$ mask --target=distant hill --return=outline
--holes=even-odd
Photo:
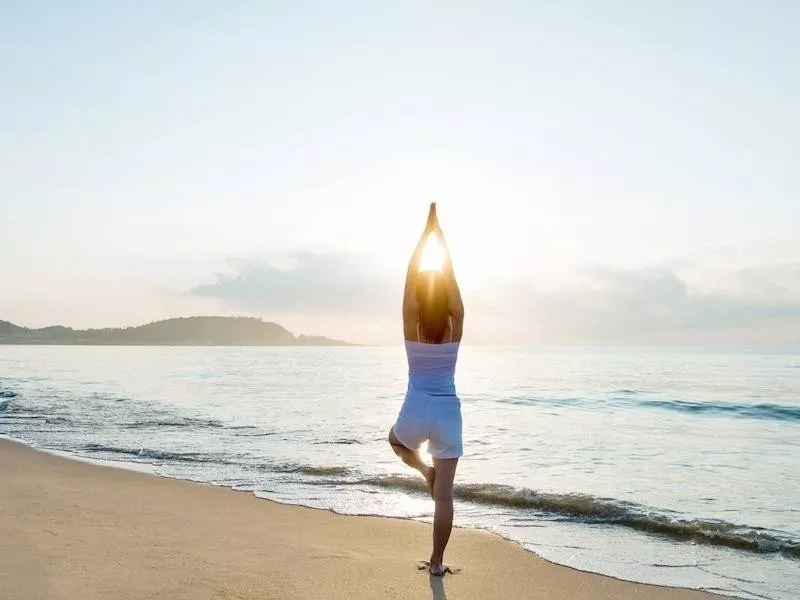
[[[297,337],[279,324],[248,317],[222,317],[206,316],[177,318],[159,321],[136,327],[80,330],[59,326],[32,329],[18,326],[6,321],[0,321],[0,344],[101,345],[169,345],[198,346],[204,345],[229,346],[348,346],[347,342],[316,336],[301,335]]]

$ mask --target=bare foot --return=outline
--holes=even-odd
[[[432,576],[443,576],[446,574],[458,574],[462,569],[447,566],[440,562],[422,561],[418,561],[417,566],[418,570],[428,570]]]
[[[434,467],[427,467],[424,475],[431,498],[434,498],[435,471]]]

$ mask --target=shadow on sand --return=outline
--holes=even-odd
[[[429,575],[429,583],[431,590],[433,600],[447,600],[444,588],[444,580],[447,575],[454,575],[460,572],[461,569],[448,566],[444,566],[444,575],[440,576]],[[417,566],[418,570],[429,570],[429,561],[418,561]]]
[[[429,582],[432,594],[432,600],[447,600],[444,588],[444,577],[431,575],[429,577]]]

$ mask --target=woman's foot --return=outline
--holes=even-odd
[[[445,575],[446,569],[441,563],[437,563],[431,562],[429,565],[429,571],[431,575],[439,577],[443,577]]]
[[[424,475],[431,498],[434,498],[435,471],[434,467],[426,467],[426,469],[423,475]]]

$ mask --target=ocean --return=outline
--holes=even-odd
[[[556,349],[462,347],[456,382],[462,402],[465,453],[456,476],[456,525],[491,530],[556,563],[634,581],[702,589],[743,598],[781,600],[800,599],[800,351],[741,351],[654,349]],[[0,346],[0,434],[43,448],[126,464],[147,463],[160,475],[232,487],[264,498],[358,515],[382,515],[430,521],[433,507],[421,479],[396,458],[385,439],[404,398],[407,370],[403,348],[102,347]]]

